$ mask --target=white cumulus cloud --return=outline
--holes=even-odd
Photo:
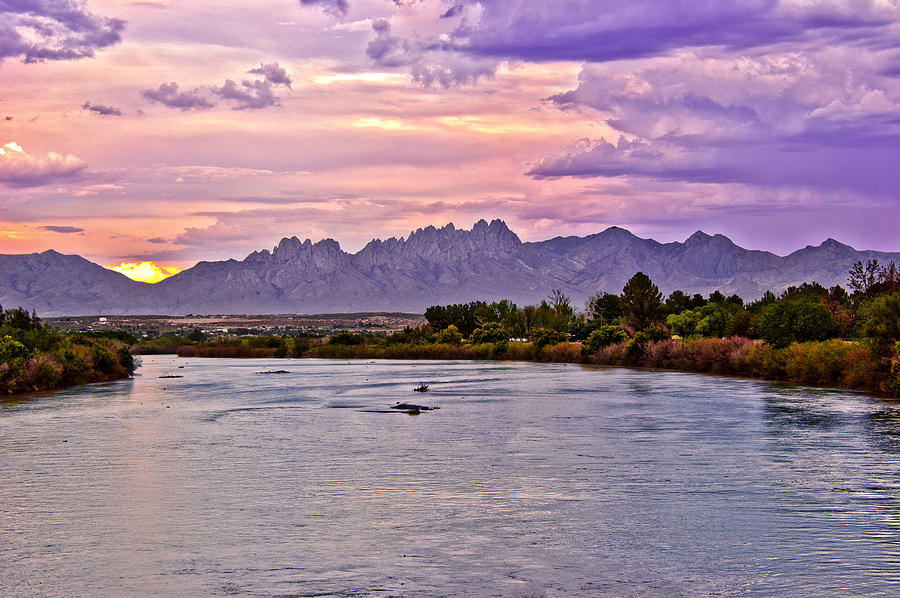
[[[77,175],[87,168],[87,164],[72,154],[63,155],[55,152],[50,152],[41,157],[30,154],[20,145],[13,140],[0,147],[0,183],[13,187],[36,187],[54,183],[62,179],[69,178]]]

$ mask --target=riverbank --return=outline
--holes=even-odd
[[[8,395],[61,389],[82,384],[129,378],[138,365],[128,349],[129,344],[116,338],[100,338],[77,334],[62,334],[43,325],[37,316],[21,309],[4,310],[0,316],[0,393]]]
[[[891,357],[879,358],[863,343],[838,340],[798,343],[780,349],[746,337],[685,339],[638,342],[633,339],[604,347],[594,352],[588,352],[582,344],[565,342],[544,345],[522,342],[505,342],[468,344],[456,343],[388,343],[381,341],[351,344],[313,343],[269,342],[274,346],[266,347],[264,341],[231,343],[211,342],[172,347],[180,357],[297,357],[347,359],[404,359],[487,360],[570,363],[649,368],[661,370],[724,375],[786,383],[853,389],[883,396],[900,396],[900,358],[896,351]]]

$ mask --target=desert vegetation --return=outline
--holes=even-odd
[[[321,357],[492,359],[571,362],[665,369],[731,375],[795,383],[843,387],[900,396],[900,276],[894,263],[883,266],[876,261],[857,263],[849,273],[849,291],[838,285],[828,289],[814,282],[791,287],[778,296],[770,292],[748,305],[737,295],[727,296],[717,291],[706,297],[674,291],[665,298],[649,277],[638,271],[618,295],[603,292],[589,299],[582,314],[577,314],[568,298],[558,289],[538,305],[519,307],[508,301],[431,306],[425,313],[428,324],[379,339],[345,333],[331,337],[330,342],[310,349],[309,354]]]
[[[62,334],[44,325],[35,313],[20,308],[4,310],[0,307],[0,392],[7,394],[55,389],[79,384],[127,378],[135,371],[136,363],[127,347],[135,341],[133,337],[114,332],[106,334]]]

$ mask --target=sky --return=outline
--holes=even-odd
[[[255,249],[271,248],[283,237],[332,238],[353,253],[373,238],[399,237],[426,225],[468,227],[480,219],[502,218],[524,241],[593,233],[615,225],[663,242],[682,241],[696,230],[727,235],[741,246],[784,254],[831,237],[860,249],[900,251],[900,10],[898,0],[559,0],[215,0],[0,0],[0,253],[29,253],[53,248],[147,280],[189,267],[199,260],[242,258]]]

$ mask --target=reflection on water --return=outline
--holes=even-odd
[[[877,410],[873,410],[868,414],[869,424],[869,434],[871,437],[874,449],[895,454],[900,453],[900,406],[896,404],[891,407],[885,407]]]
[[[900,412],[897,405],[846,392],[782,387],[751,381],[555,364],[293,360],[187,360],[149,356],[135,379],[0,404],[0,596],[131,596],[891,596],[900,593]],[[418,415],[378,412],[401,400],[441,407]],[[431,386],[425,395],[411,392],[421,380]],[[288,374],[260,376],[267,369],[286,369]],[[157,378],[175,370],[184,378]]]

